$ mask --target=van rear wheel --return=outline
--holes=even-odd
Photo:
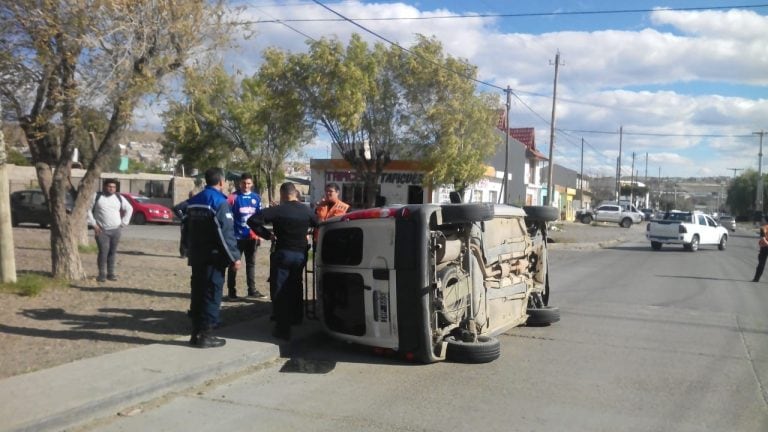
[[[558,220],[559,218],[559,209],[555,207],[549,206],[524,206],[523,208],[526,213],[526,218],[533,221],[546,221],[546,222]]]
[[[457,339],[453,336],[446,337],[447,347],[446,358],[451,361],[462,363],[487,363],[497,359],[500,355],[500,342],[494,337],[479,335],[476,342],[467,342]]]

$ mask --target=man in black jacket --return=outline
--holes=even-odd
[[[225,269],[229,266],[237,270],[240,266],[240,255],[234,233],[233,217],[226,197],[223,193],[224,177],[222,170],[218,168],[212,168],[205,172],[206,187],[203,191],[189,199],[184,222],[187,235],[188,263],[192,267],[190,315],[193,329],[189,345],[201,348],[219,347],[225,344],[226,340],[212,336],[211,332],[219,323],[219,313],[222,296]]]
[[[255,215],[248,219],[247,224],[259,236],[277,243],[270,257],[270,291],[276,324],[273,335],[282,339],[290,340],[290,326],[301,322],[302,312],[302,300],[301,277],[306,261],[308,244],[307,237],[309,228],[317,226],[317,217],[311,209],[298,200],[299,193],[293,183],[287,182],[280,186],[280,205],[264,209],[261,214]],[[273,223],[273,233],[263,226],[267,223]]]

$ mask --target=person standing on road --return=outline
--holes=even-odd
[[[247,224],[259,237],[271,239],[276,244],[270,256],[270,291],[273,308],[273,314],[276,324],[272,335],[289,341],[291,334],[290,326],[301,322],[303,313],[301,281],[303,269],[306,263],[306,255],[308,246],[307,235],[309,228],[317,226],[317,216],[305,205],[298,200],[299,193],[294,184],[288,181],[280,186],[280,204],[266,209],[248,219]],[[273,233],[263,226],[267,223],[273,223]]]
[[[206,188],[189,200],[184,221],[187,234],[188,264],[192,267],[191,284],[191,298],[189,314],[192,322],[192,334],[189,342],[192,346],[202,348],[221,347],[227,342],[223,339],[213,336],[211,332],[218,325],[225,271],[227,267],[237,270],[241,264],[234,231],[233,217],[226,197],[222,191],[226,180],[221,168],[210,168],[205,173]]]
[[[261,212],[261,196],[253,190],[253,182],[251,174],[245,173],[240,177],[239,189],[228,197],[228,201],[231,206],[234,219],[234,231],[240,253],[245,256],[247,291],[248,297],[264,298],[265,295],[256,290],[255,262],[257,250],[260,245],[260,239],[247,224],[247,220],[252,216]],[[227,274],[228,298],[237,299],[236,279],[237,271],[231,268]]]
[[[129,224],[133,213],[133,208],[127,200],[122,198],[117,190],[117,179],[104,179],[102,191],[95,194],[87,217],[88,225],[93,227],[98,250],[97,262],[98,270],[97,282],[103,282],[107,280],[116,281],[117,277],[115,271],[116,252],[121,235],[121,229]]]
[[[761,276],[762,276],[768,256],[768,225],[763,225],[760,229],[760,238],[758,244],[760,250],[758,256],[758,264],[756,268],[755,275],[752,282],[759,282]]]

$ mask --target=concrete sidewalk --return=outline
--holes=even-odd
[[[84,424],[93,420],[114,415],[129,407],[173,392],[188,389],[203,382],[277,360],[287,344],[270,336],[272,326],[267,316],[222,329],[216,334],[227,339],[225,347],[210,349],[191,348],[187,343],[187,338],[154,344],[81,360],[51,368],[8,378],[0,381],[0,431],[58,431]],[[319,322],[305,320],[305,324],[294,328],[293,344],[320,331]]]

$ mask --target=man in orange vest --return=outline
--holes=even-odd
[[[345,214],[350,206],[339,199],[339,186],[335,183],[328,183],[325,188],[325,198],[316,204],[315,212],[319,223],[333,217]],[[318,239],[318,231],[315,229],[314,238],[316,243]]]
[[[755,275],[752,282],[759,282],[761,276],[765,267],[766,261],[768,257],[768,225],[763,225],[760,229],[760,238],[758,244],[760,251],[758,257],[758,264],[756,270]]]
[[[345,214],[350,206],[339,199],[339,186],[335,183],[328,183],[325,188],[325,198],[320,201],[316,206],[316,212],[319,221],[323,221],[333,217]]]

